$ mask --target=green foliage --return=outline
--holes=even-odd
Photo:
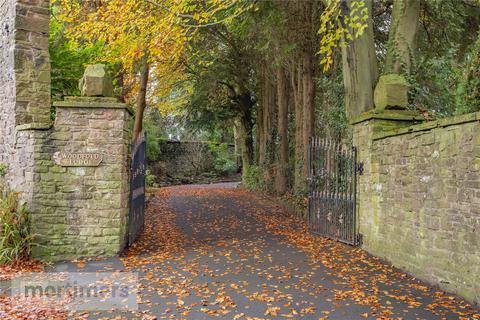
[[[157,187],[156,178],[156,176],[152,174],[150,169],[147,169],[146,171],[145,178],[145,182],[147,187]]]
[[[146,153],[147,161],[152,162],[158,160],[160,154],[160,150],[159,141],[162,136],[160,131],[161,131],[160,127],[151,121],[146,120],[149,118],[146,118],[144,122],[144,129],[146,132],[147,142]]]
[[[195,40],[190,43],[188,66],[189,80],[191,91],[189,102],[185,104],[183,111],[188,127],[209,132],[222,131],[227,124],[230,132],[232,127],[230,123],[242,113],[241,102],[245,100],[245,94],[251,94],[249,74],[252,66],[251,53],[251,41],[245,41],[243,32],[250,32],[243,18],[247,16],[243,16],[227,27],[223,25],[212,29],[202,29]]]
[[[465,58],[465,65],[462,77],[457,88],[457,98],[456,103],[457,109],[457,113],[464,113],[476,111],[480,111],[480,33],[479,31],[478,38],[475,44],[472,45],[470,51]]]
[[[251,165],[243,169],[242,186],[248,190],[265,190],[265,185],[263,177],[262,169],[259,167],[255,165]]]
[[[315,132],[317,136],[328,137],[337,140],[345,139],[348,135],[349,124],[346,116],[344,100],[344,89],[343,80],[341,72],[337,72],[335,76],[323,76],[316,79],[316,93],[317,95],[315,109],[316,114],[315,125]]]
[[[235,160],[235,156],[229,152],[229,145],[225,143],[209,143],[208,147],[210,151],[214,157],[214,167],[217,172],[224,173],[228,173],[236,171],[237,165]]]
[[[64,96],[74,96],[81,95],[78,86],[78,81],[82,76],[86,65],[95,61],[101,56],[102,45],[99,41],[93,47],[83,47],[77,43],[67,39],[64,34],[64,25],[53,17],[50,23],[49,48],[51,64],[51,95],[53,100],[62,100]]]
[[[6,174],[8,169],[8,165],[4,163],[0,163],[0,177],[4,177]]]
[[[147,135],[147,162],[154,162],[158,160],[161,155],[160,144],[160,140],[165,139],[182,140],[189,139],[189,137],[185,137],[185,129],[183,128],[182,119],[169,115],[163,115],[157,108],[147,108],[144,120],[143,127]]]
[[[429,0],[424,2],[424,15],[421,19],[422,26],[419,30],[418,41],[418,47],[423,55],[440,57],[446,54],[452,48],[458,47],[458,58],[462,58],[465,51],[469,45],[475,42],[480,22],[480,6],[475,7],[466,3],[466,1],[450,0]]]
[[[25,204],[20,204],[18,194],[10,191],[4,198],[0,199],[0,264],[11,262],[15,260],[29,256],[31,249],[32,237],[30,233],[30,225],[29,216]]]
[[[480,7],[476,7],[463,1],[451,0],[430,0],[425,2],[421,19],[421,26],[417,39],[418,49],[412,58],[414,65],[412,72],[407,78],[411,87],[409,95],[411,107],[425,111],[434,117],[443,117],[471,112],[479,110],[478,83],[478,72],[475,77],[474,67],[478,65],[478,53],[479,49],[478,34],[480,23]]]
[[[448,51],[446,55],[442,57],[435,57],[421,62],[422,67],[418,74],[418,78],[414,77],[408,78],[411,88],[410,90],[414,95],[416,107],[427,110],[434,115],[438,117],[448,116],[454,114],[456,109],[455,103],[457,91],[456,89],[461,73],[455,60],[456,50],[453,49]]]
[[[463,114],[480,110],[480,97],[479,90],[480,86],[479,73],[479,56],[480,40],[473,44],[464,56],[463,62],[458,60],[459,51],[458,47],[452,48],[446,52],[443,56],[425,59],[420,62],[421,68],[416,74],[418,76],[409,79],[412,89],[415,107],[425,110],[437,117],[443,117],[458,114]]]

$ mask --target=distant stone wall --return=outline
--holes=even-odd
[[[166,175],[192,175],[200,173],[203,171],[213,170],[213,162],[214,158],[208,146],[208,143],[189,141],[178,141],[163,140],[159,141],[160,151],[158,162],[162,162]]]
[[[359,147],[359,161],[364,162],[365,172],[360,178],[358,200],[360,224],[360,232],[363,236],[363,246],[370,252],[391,262],[396,266],[410,272],[417,277],[438,285],[445,290],[457,293],[473,302],[480,303],[480,112],[411,126],[413,117],[369,117],[354,125],[355,144]]]
[[[210,142],[185,141],[159,140],[159,146],[160,152],[158,158],[149,164],[153,171],[152,173],[160,179],[176,181],[176,183],[188,183],[197,181],[193,178],[201,174],[215,171],[215,156],[210,147]],[[233,145],[227,145],[227,152],[232,162],[236,161],[235,151]],[[168,181],[158,181],[163,184]]]

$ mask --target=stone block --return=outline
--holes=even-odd
[[[395,109],[404,109],[408,104],[408,94],[409,86],[406,80],[403,76],[395,74],[389,74],[381,76],[375,89],[374,94],[374,101],[376,110]]]
[[[93,97],[97,96],[104,97],[113,97],[113,86],[111,77],[107,73],[105,65],[101,64],[96,64],[94,65],[88,65],[86,69],[84,74],[79,83],[79,88],[81,92],[82,96],[88,96]]]

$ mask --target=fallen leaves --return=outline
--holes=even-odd
[[[17,260],[12,262],[8,264],[0,265],[0,281],[11,280],[17,277],[22,275],[23,273],[34,272],[40,272],[44,271],[44,265],[38,261],[33,259],[22,260]]]
[[[125,270],[139,273],[139,303],[141,311],[134,312],[133,318],[150,320],[157,319],[186,319],[213,318],[238,320],[281,319],[342,319],[355,313],[359,319],[395,319],[436,318],[480,319],[480,315],[468,303],[444,292],[435,290],[388,265],[358,248],[354,248],[311,234],[303,221],[289,214],[272,200],[240,190],[203,187],[173,187],[160,189],[152,198],[146,211],[145,230],[138,241],[121,257]],[[107,319],[123,319],[112,310]],[[5,308],[0,301],[0,318],[4,319]],[[418,318],[417,314],[427,315]],[[80,263],[79,268],[86,267]]]
[[[54,320],[67,319],[68,313],[60,303],[56,305],[49,302],[48,303],[39,298],[33,297],[26,298],[22,297],[9,297],[0,295],[0,319],[49,319]]]
[[[282,309],[278,307],[268,307],[265,313],[265,315],[274,316],[275,318],[278,314],[278,311]]]

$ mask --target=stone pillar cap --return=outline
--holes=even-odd
[[[378,83],[374,91],[374,101],[376,109],[380,111],[387,109],[405,109],[408,104],[408,94],[409,86],[407,81],[403,75],[395,74],[389,74],[380,76]]]
[[[85,70],[83,77],[79,80],[79,87],[82,96],[93,97],[113,97],[113,87],[112,80],[108,73],[104,64],[95,64],[93,65],[88,65]]]

